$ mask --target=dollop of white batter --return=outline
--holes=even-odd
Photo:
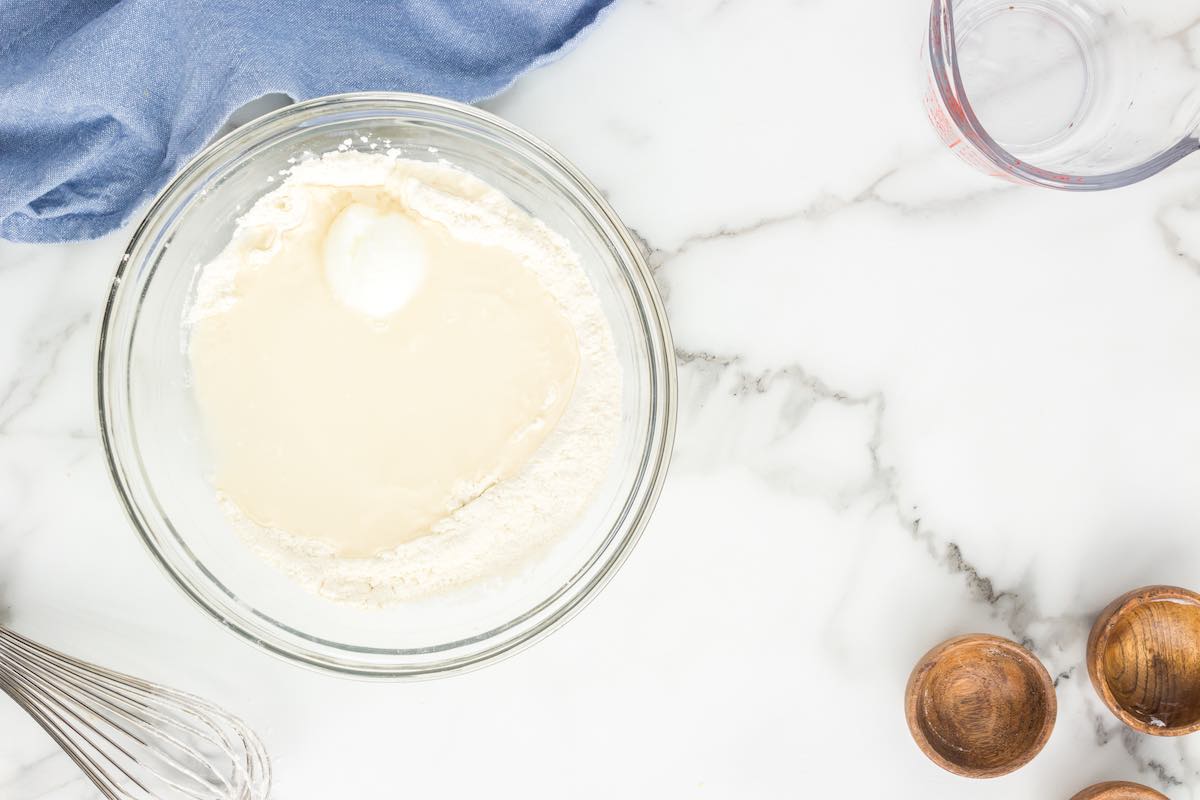
[[[323,253],[325,275],[335,297],[349,308],[376,319],[388,317],[403,308],[418,290],[429,269],[429,252],[418,226],[405,214],[387,211],[364,203],[353,203],[340,212],[325,235]]]
[[[285,314],[259,329],[251,309],[277,316],[286,303],[261,303],[270,293],[253,291],[256,279],[287,290],[288,275],[279,266],[321,270],[328,296],[348,313],[346,320],[314,301],[311,282],[295,312],[350,326],[336,334],[373,348],[377,339],[407,354],[406,341],[417,354],[408,362],[454,383],[461,377],[420,359],[422,319],[453,333],[458,330],[445,319],[449,291],[475,293],[462,302],[469,335],[457,342],[483,341],[472,326],[497,316],[498,336],[530,353],[528,359],[492,367],[495,357],[477,360],[475,379],[455,386],[519,386],[515,394],[496,400],[526,415],[520,430],[471,423],[472,415],[488,420],[488,392],[453,392],[440,396],[474,433],[451,445],[440,463],[490,464],[488,473],[467,474],[452,488],[425,480],[421,469],[398,469],[382,447],[377,469],[361,473],[379,484],[362,487],[333,470],[287,469],[289,481],[328,475],[332,493],[356,505],[383,495],[379,513],[362,517],[362,538],[342,537],[337,516],[324,518],[320,505],[301,506],[301,515],[279,502],[288,481],[257,482],[252,469],[244,469],[233,491],[222,491],[222,452],[218,452],[214,482],[235,528],[256,553],[310,589],[335,600],[378,606],[451,588],[514,567],[570,528],[608,472],[620,423],[621,375],[608,322],[579,260],[567,242],[478,178],[451,166],[352,151],[327,154],[298,164],[279,188],[260,199],[240,221],[229,246],[199,273],[195,301],[186,321],[201,414],[225,402],[244,426],[212,439],[227,458],[261,427],[275,427],[271,447],[288,450],[289,423],[299,436],[319,436],[306,453],[337,451],[340,439],[319,440],[329,423],[361,438],[363,421],[289,419],[297,407],[271,391],[273,381],[292,373],[267,362],[265,376],[245,372],[274,406],[244,415],[227,391],[213,391],[221,354],[251,333],[303,323]],[[354,400],[361,392],[347,392],[347,408],[387,438],[389,419],[377,409],[423,387],[418,374],[406,385],[393,380],[359,385],[333,352],[313,365],[337,365],[342,383],[300,382],[317,395],[321,410],[337,409],[339,388],[373,386],[393,398],[379,408]],[[442,439],[422,440],[420,427],[410,425],[406,438],[435,457],[430,441],[454,440],[455,429],[443,427]],[[578,363],[573,383],[562,384],[566,341]],[[432,516],[415,514],[406,496],[425,502],[442,495]],[[468,254],[473,266],[456,279],[445,262]],[[260,362],[238,355],[242,370],[255,370]],[[417,397],[413,413],[434,413]],[[265,357],[285,356],[279,340]],[[266,486],[265,502],[255,503],[254,493]],[[477,354],[454,349],[464,363]],[[556,316],[568,327],[553,334]],[[495,465],[480,455],[499,452]],[[515,368],[529,373],[506,380]],[[389,531],[392,522],[412,530]]]

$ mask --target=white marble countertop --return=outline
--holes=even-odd
[[[893,797],[1063,800],[1098,779],[1138,779],[1177,799],[1200,797],[1200,737],[1158,741],[1129,733],[1101,706],[1082,667],[1086,632],[1096,611],[1122,591],[1148,583],[1200,584],[1200,158],[1132,189],[1088,197],[1017,188],[972,173],[938,143],[923,116],[918,52],[927,8],[923,1],[621,0],[569,55],[486,105],[558,146],[598,183],[649,248],[678,343],[682,395],[675,463],[655,518],[623,571],[581,616],[532,650],[474,674],[411,686],[354,683],[304,671],[251,648],[213,624],[156,569],[125,521],[104,468],[93,413],[94,351],[100,304],[128,230],[91,244],[0,247],[0,605],[13,628],[84,657],[207,695],[259,728],[273,756],[278,798],[468,797]],[[1060,718],[1047,750],[1026,769],[1003,779],[970,783],[926,762],[909,737],[901,708],[904,683],[917,658],[941,638],[972,631],[999,633],[1029,644],[1057,677]],[[91,798],[95,792],[16,705],[0,701],[0,797],[13,800]]]

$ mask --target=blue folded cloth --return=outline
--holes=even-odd
[[[118,227],[212,137],[234,110],[265,94],[283,93],[297,100],[356,90],[404,90],[472,101],[498,93],[524,71],[556,53],[594,19],[610,0],[151,0],[0,0],[0,238],[42,242],[94,238]]]

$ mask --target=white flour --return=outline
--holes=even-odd
[[[239,534],[255,553],[306,587],[330,599],[375,607],[437,592],[509,570],[569,530],[606,476],[620,426],[622,379],[609,324],[577,255],[565,240],[478,178],[448,165],[402,159],[394,152],[385,155],[350,152],[332,153],[297,164],[279,188],[262,198],[241,218],[229,248],[203,270],[197,284],[197,298],[185,324],[221,312],[237,301],[232,288],[235,264],[245,262],[228,254],[248,241],[268,251],[279,231],[302,222],[307,195],[333,186],[380,187],[399,198],[410,210],[442,225],[460,240],[503,247],[518,255],[560,305],[575,330],[580,350],[580,370],[573,395],[558,425],[519,472],[437,522],[428,534],[371,558],[340,558],[326,543],[255,525],[229,500],[221,497],[223,508]]]

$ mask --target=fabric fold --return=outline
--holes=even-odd
[[[398,0],[364,3],[333,0],[0,0],[0,237],[17,241],[48,242],[95,238],[120,226],[201,148],[237,109],[266,94],[282,93],[298,101],[350,91],[387,90],[417,92],[471,102],[495,95],[528,69],[553,57],[595,19],[612,0]]]

